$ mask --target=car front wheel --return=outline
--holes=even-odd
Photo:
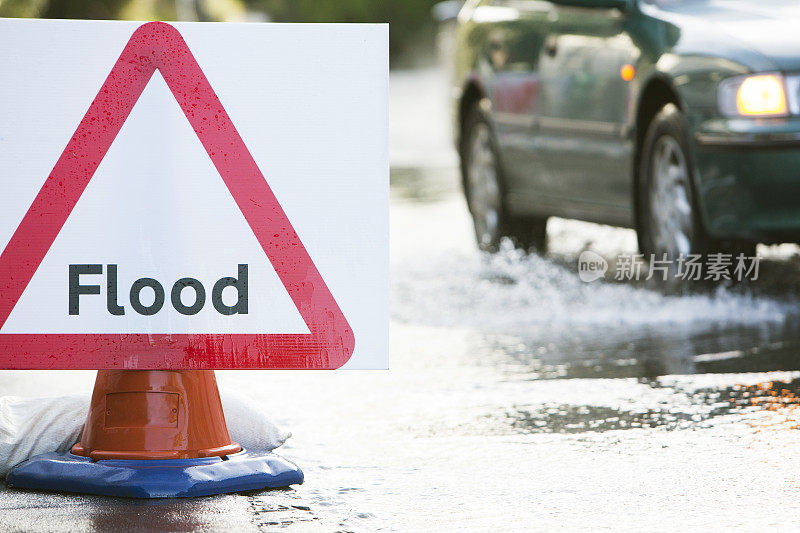
[[[646,259],[654,258],[660,260],[665,256],[670,260],[674,261],[681,256],[700,255],[719,253],[755,255],[755,243],[740,241],[722,241],[711,238],[704,229],[700,217],[694,187],[694,178],[690,159],[688,127],[684,114],[673,104],[667,104],[654,118],[647,131],[644,142],[641,161],[638,206],[640,216],[638,230],[639,247]]]
[[[691,166],[689,162],[688,137],[685,119],[679,109],[673,104],[668,104],[654,118],[648,129],[643,146],[639,206],[640,217],[639,234],[640,251],[648,258],[652,255],[659,259],[665,255],[671,259],[709,251],[710,243],[703,230],[699,220],[693,191]]]

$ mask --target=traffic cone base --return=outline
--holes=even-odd
[[[70,492],[132,498],[170,498],[203,496],[242,491],[284,487],[303,482],[303,473],[295,464],[271,452],[257,453],[242,451],[228,456],[185,459],[149,460],[102,460],[98,461],[68,453],[49,453],[37,456],[17,466],[7,475],[6,484],[11,487],[39,490]]]
[[[6,483],[15,487],[143,498],[196,496],[255,489],[282,487],[303,482],[303,472],[294,464],[272,453],[247,453],[229,436],[213,371],[203,370],[172,371],[102,370],[98,373],[87,419],[80,441],[66,454],[50,453],[35,457],[15,467],[7,476]]]

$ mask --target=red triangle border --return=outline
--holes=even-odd
[[[0,256],[0,325],[6,321],[154,73],[158,69],[232,195],[309,329],[309,334],[0,334],[0,369],[228,369],[241,368],[304,369],[331,369],[341,367],[352,355],[355,343],[353,331],[203,72],[177,29],[164,22],[149,22],[136,29],[13,236]]]

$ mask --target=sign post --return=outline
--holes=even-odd
[[[378,49],[367,58],[365,80],[376,85],[364,101],[380,112],[370,117],[356,108],[342,134],[357,145],[366,133],[384,139],[371,154],[353,146],[366,160],[353,164],[350,153],[330,153],[323,147],[304,147],[324,155],[344,178],[339,195],[330,185],[337,177],[306,176],[305,201],[315,207],[314,187],[328,187],[343,210],[373,201],[363,214],[339,223],[338,245],[316,246],[336,286],[329,286],[292,221],[313,232],[301,214],[286,213],[250,150],[263,139],[245,141],[177,26],[153,21],[135,27],[98,92],[25,211],[0,220],[8,229],[0,260],[0,361],[2,368],[100,368],[82,438],[68,454],[45,454],[18,465],[6,479],[10,486],[135,497],[194,496],[302,483],[303,475],[296,465],[274,454],[245,451],[228,435],[213,368],[336,369],[349,362],[363,339],[364,355],[353,368],[386,367],[388,306],[386,170],[386,30],[385,26],[339,26],[350,35],[342,46],[367,46]],[[147,139],[119,158],[113,147],[144,122],[135,110],[140,98],[156,118],[170,101],[169,93],[187,121],[195,140],[187,140],[176,131],[187,124],[173,117],[176,130],[165,135],[163,153]],[[57,242],[71,238],[79,209],[101,206],[105,217],[83,216],[96,227],[114,216],[105,202],[119,194],[137,210],[132,221],[115,223],[126,235],[109,237],[110,246],[95,245],[84,230],[78,245],[59,248]],[[0,22],[12,30],[18,24],[34,30],[53,23],[73,40],[77,23],[85,29],[97,28],[110,42],[128,31],[129,23]],[[207,186],[175,168],[178,154],[191,151],[198,140],[202,150],[193,153],[211,162],[218,181]],[[157,200],[142,196],[152,192],[135,171],[142,159],[168,166],[158,184],[173,188]],[[283,45],[312,30],[300,24],[289,34],[285,25],[247,25],[246,36],[256,41],[274,27]],[[185,27],[201,45],[225,32],[224,25],[192,25]],[[202,219],[231,220],[227,233],[185,222],[199,211]],[[12,144],[9,157],[24,174],[39,167],[16,154]],[[214,238],[226,248],[215,254],[200,254],[195,248]],[[157,98],[145,92],[158,72],[162,81]],[[149,219],[163,222],[159,232],[145,233]],[[249,61],[253,68],[269,66],[268,57]],[[231,208],[225,217],[213,211],[226,201]],[[308,60],[310,51],[298,49],[298,60]],[[10,202],[34,191],[23,188]],[[9,180],[1,180],[0,187],[14,189]],[[334,293],[345,299],[347,309],[337,301]],[[345,196],[356,189],[362,198]],[[0,95],[14,89],[0,85]],[[278,125],[291,131],[294,122]],[[79,250],[93,256],[79,259]]]

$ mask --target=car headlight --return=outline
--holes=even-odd
[[[789,114],[784,79],[782,75],[777,73],[762,74],[729,78],[719,83],[718,98],[720,110],[724,115],[733,117],[738,116],[754,117],[775,116],[785,116]]]

